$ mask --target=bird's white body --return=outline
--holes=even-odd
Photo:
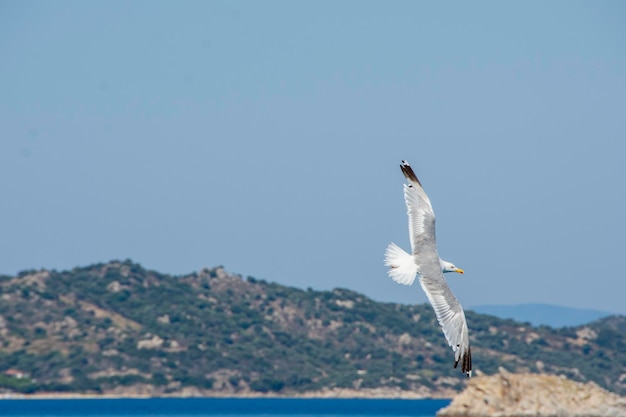
[[[418,266],[416,263],[414,256],[408,253],[394,243],[390,243],[387,248],[385,254],[385,265],[391,267],[387,274],[396,282],[405,285],[412,285],[415,279],[419,274]],[[464,271],[458,268],[452,263],[439,258],[441,268],[443,273],[454,272],[464,273]]]

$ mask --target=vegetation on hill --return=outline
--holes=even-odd
[[[466,379],[452,367],[452,356],[429,305],[406,305],[377,302],[345,288],[328,291],[303,290],[228,274],[220,267],[182,276],[173,276],[150,271],[130,261],[115,261],[67,271],[25,271],[14,277],[0,275],[0,388],[22,392],[67,391],[98,393],[135,392],[138,386],[163,396],[190,388],[201,394],[277,393],[286,395],[330,388],[387,388],[436,392],[462,389]],[[555,330],[467,312],[475,370],[489,374],[496,373],[500,365],[511,371],[535,371],[562,374],[574,380],[591,381],[619,393],[626,393],[626,317],[610,317],[585,326]],[[21,372],[19,378],[6,371]]]

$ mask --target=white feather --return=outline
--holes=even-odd
[[[418,268],[412,255],[408,253],[393,243],[388,245],[385,254],[385,265],[389,267],[388,274],[395,282],[405,285],[411,285],[414,281],[418,272]]]

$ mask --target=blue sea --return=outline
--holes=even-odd
[[[392,416],[401,417],[434,417],[437,411],[449,404],[451,400],[402,400],[380,399],[241,399],[229,398],[209,399],[205,398],[199,399],[192,399],[6,399],[0,400],[0,416],[19,416],[60,417],[73,416],[96,417],[105,416],[128,417],[172,416],[181,417],[191,416],[195,417],[206,416],[242,417],[301,416],[337,417],[341,416],[360,417]]]

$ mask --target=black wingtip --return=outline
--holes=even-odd
[[[455,367],[456,369],[460,359],[461,361],[461,370],[468,378],[471,377],[472,371],[472,369],[471,348],[468,346],[467,350],[463,353],[461,355],[459,359],[454,361],[454,369]]]
[[[408,162],[409,161],[403,160],[400,166],[400,167],[404,175],[410,182],[414,182],[420,185],[421,187],[421,183]]]
[[[466,374],[468,378],[471,377],[472,372],[472,368],[471,349],[469,345],[463,362],[462,368],[462,372]]]

